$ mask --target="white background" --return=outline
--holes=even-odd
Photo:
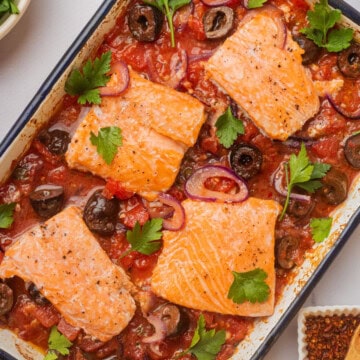
[[[4,138],[7,132],[66,50],[87,22],[97,9],[101,2],[100,0],[32,0],[27,12],[10,34],[0,41],[0,141]],[[348,242],[345,247],[310,296],[305,305],[316,305],[355,304],[360,305],[360,288],[359,284],[360,264],[360,228],[358,228]],[[297,339],[296,318],[289,325],[265,358],[267,360],[290,360],[297,359]],[[360,0],[347,0],[351,4],[360,11]]]

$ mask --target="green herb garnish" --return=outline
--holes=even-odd
[[[155,218],[148,221],[141,227],[138,221],[136,223],[133,230],[128,230],[126,234],[127,241],[131,244],[131,248],[124,252],[121,257],[122,258],[129,254],[130,252],[135,251],[139,252],[146,255],[150,255],[159,250],[161,246],[161,242],[160,240],[162,236],[161,228],[162,228],[163,219],[159,218]]]
[[[267,2],[267,0],[248,0],[247,8],[250,9],[258,8],[264,5],[265,2]]]
[[[240,273],[233,271],[234,280],[229,290],[228,294],[228,298],[233,300],[234,303],[240,304],[246,301],[250,301],[252,303],[259,302],[263,302],[267,300],[270,293],[270,289],[268,285],[265,281],[267,277],[267,273],[263,270],[259,268],[246,272]]]
[[[337,9],[331,9],[328,4],[328,0],[321,0],[315,4],[314,9],[307,12],[307,18],[309,22],[309,26],[300,30],[308,38],[312,40],[317,46],[325,48],[330,52],[338,52],[349,47],[354,34],[353,30],[349,28],[341,28],[337,29],[333,27],[337,24],[341,17],[341,11]]]
[[[19,14],[19,10],[17,6],[14,1],[15,0],[0,0],[0,16],[1,16],[7,13],[10,14]]]
[[[310,221],[310,226],[313,238],[316,243],[319,243],[323,241],[329,236],[332,224],[333,219],[329,217],[330,218],[312,218]]]
[[[84,66],[81,72],[77,69],[72,71],[65,84],[65,92],[73,96],[79,94],[78,103],[82,105],[86,103],[99,104],[102,102],[98,88],[106,85],[110,78],[107,74],[110,70],[111,54],[111,50],[102,54],[100,58],[96,58],[94,61],[88,60]]]
[[[155,7],[161,11],[166,16],[170,31],[171,39],[171,46],[175,48],[175,35],[173,21],[173,17],[176,11],[182,7],[187,5],[192,1],[190,0],[143,0],[143,2],[147,4]]]
[[[90,135],[90,140],[92,144],[97,147],[97,151],[103,158],[107,164],[111,164],[117,152],[118,147],[122,145],[122,133],[120,128],[115,126],[100,128],[97,137],[92,131]]]
[[[182,355],[189,353],[193,355],[199,360],[214,360],[221,349],[221,346],[225,343],[226,333],[224,330],[217,331],[214,329],[207,331],[205,327],[205,319],[201,313],[192,340],[189,349],[182,353]]]
[[[44,360],[54,360],[58,359],[59,354],[60,354],[64,356],[69,354],[69,349],[73,344],[63,335],[59,332],[56,326],[52,326],[50,334],[48,341],[48,350],[44,358]]]
[[[4,204],[0,205],[0,228],[9,228],[13,222],[14,221],[13,216],[14,211],[15,209],[16,203],[10,203],[8,204]]]
[[[215,126],[217,129],[216,134],[220,142],[224,147],[229,148],[234,142],[237,138],[239,134],[244,134],[244,126],[241,120],[237,119],[232,113],[230,105],[225,112],[225,113],[220,116],[216,121]]]
[[[319,180],[319,179],[323,178],[331,166],[327,164],[321,163],[311,163],[307,155],[306,149],[303,143],[302,143],[300,151],[297,157],[294,153],[290,155],[289,164],[287,163],[284,164],[287,187],[287,195],[285,203],[282,212],[280,216],[280,220],[282,220],[286,212],[290,199],[290,195],[294,187],[297,186],[305,190],[310,193],[316,192],[314,191],[318,189],[323,186]],[[290,176],[289,178],[288,164],[290,169]]]

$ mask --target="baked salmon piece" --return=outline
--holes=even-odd
[[[276,219],[281,209],[280,205],[275,201],[250,198],[242,203],[232,204],[203,202],[186,199],[183,203],[186,215],[186,223],[184,228],[178,232],[163,231],[163,249],[153,273],[151,286],[154,293],[172,302],[186,307],[220,313],[245,316],[267,316],[272,314],[274,306],[275,284],[274,253],[274,231]],[[265,302],[257,303],[244,302],[238,305],[228,298],[229,289],[234,279],[232,271],[241,272],[246,272],[261,267],[267,274],[266,282],[270,288],[270,295]]]
[[[205,64],[205,68],[210,78],[220,85],[250,117],[256,125],[272,139],[285,140],[292,134],[302,128],[303,124],[318,112],[320,105],[319,99],[309,71],[302,64],[302,56],[303,51],[293,39],[283,23],[280,10],[269,6],[265,6],[259,10],[254,10],[244,17],[235,33],[226,40]]]
[[[153,198],[154,192],[166,191],[173,183],[179,170],[181,161],[188,147],[194,145],[201,127],[205,120],[204,107],[198,100],[188,95],[144,79],[135,72],[130,71],[130,84],[124,94],[116,97],[103,97],[101,106],[94,106],[80,124],[73,137],[66,154],[66,159],[70,167],[90,172],[101,177],[119,181],[126,190],[138,193],[148,198]],[[97,136],[101,127],[116,126],[122,129],[123,145],[119,147],[116,156],[110,165],[106,164],[90,141],[91,131]]]
[[[135,313],[135,303],[131,295],[133,286],[123,269],[113,264],[82,220],[80,209],[73,207],[68,207],[54,217],[22,234],[18,240],[6,251],[5,256],[0,265],[0,277],[7,278],[17,275],[24,280],[33,282],[41,292],[56,308],[70,325],[81,328],[88,334],[102,341],[107,341],[122,331],[127,325]]]

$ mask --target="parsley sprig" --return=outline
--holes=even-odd
[[[248,0],[247,8],[250,9],[258,8],[264,5],[267,1],[268,0]]]
[[[14,1],[15,0],[0,0],[0,16],[1,16],[7,13],[10,14],[19,14],[19,10],[17,6]]]
[[[141,227],[138,221],[132,230],[128,230],[126,234],[127,241],[131,244],[131,248],[124,252],[121,256],[121,258],[127,256],[130,252],[135,251],[139,252],[146,255],[150,255],[159,250],[161,246],[161,242],[160,240],[162,236],[161,228],[162,228],[163,219],[159,218],[155,218],[148,221]]]
[[[300,151],[298,155],[292,154],[290,156],[289,163],[284,164],[285,168],[285,172],[287,187],[287,195],[285,203],[282,212],[280,216],[280,220],[282,220],[286,212],[287,208],[289,204],[291,192],[295,186],[299,187],[310,193],[311,193],[323,186],[319,179],[323,178],[331,166],[329,164],[321,163],[310,163],[306,150],[305,145],[302,143]],[[290,169],[290,175],[289,177],[288,165]]]
[[[121,128],[114,126],[107,127],[101,128],[96,136],[92,131],[90,135],[90,140],[92,144],[97,147],[97,151],[103,158],[106,163],[110,165],[117,153],[118,147],[122,145],[122,133]]]
[[[166,16],[170,31],[171,41],[171,46],[175,48],[175,34],[173,22],[173,17],[176,11],[182,7],[189,4],[192,0],[143,0],[143,2],[147,4],[155,7],[158,9]]]
[[[101,100],[100,94],[98,88],[106,85],[110,78],[107,74],[110,70],[111,54],[111,50],[102,54],[100,58],[96,58],[94,61],[88,60],[81,71],[77,69],[73,70],[70,75],[65,84],[65,90],[70,96],[79,95],[78,103],[83,105],[87,103],[100,104]]]
[[[217,129],[216,134],[220,142],[224,147],[229,148],[234,142],[237,138],[239,134],[244,134],[244,126],[241,120],[237,119],[232,113],[230,105],[225,112],[216,120],[215,126]]]
[[[193,336],[192,341],[189,348],[184,352],[180,355],[188,354],[189,353],[195,356],[199,360],[214,360],[221,349],[221,346],[225,343],[226,335],[225,330],[217,331],[214,329],[207,331],[205,325],[206,325],[204,316],[201,313]]]
[[[268,285],[265,281],[268,275],[263,269],[257,268],[247,272],[242,272],[242,273],[233,271],[234,280],[229,290],[228,294],[228,298],[233,300],[234,303],[240,304],[246,301],[250,301],[252,303],[259,302],[263,302],[267,300],[270,293],[270,289]]]
[[[15,209],[16,203],[11,203],[7,204],[4,204],[0,205],[0,228],[4,228],[2,229],[8,228],[10,227],[14,220],[13,215]]]
[[[323,241],[329,236],[332,224],[333,219],[330,217],[326,218],[312,218],[310,221],[310,225],[312,236],[315,242],[319,243]]]
[[[50,334],[48,341],[48,350],[44,358],[44,360],[54,360],[58,359],[58,355],[60,354],[64,356],[69,354],[69,349],[73,344],[63,335],[59,332],[56,326],[52,326]]]
[[[314,9],[307,12],[307,18],[309,22],[309,26],[300,30],[308,38],[312,40],[317,46],[325,48],[330,52],[338,52],[349,47],[354,34],[353,30],[349,28],[333,28],[339,21],[341,17],[341,11],[337,9],[331,9],[328,4],[328,0],[321,0],[315,4]]]

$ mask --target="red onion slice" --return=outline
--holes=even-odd
[[[227,5],[235,2],[233,1],[235,0],[201,0],[202,3],[208,6],[213,7]]]
[[[196,54],[190,54],[188,58],[188,62],[191,63],[199,61],[205,61],[207,60],[215,53],[216,49],[211,49],[213,50],[205,50]]]
[[[163,221],[163,228],[167,230],[175,231],[179,230],[184,227],[185,221],[185,212],[183,207],[179,201],[169,194],[162,193],[159,195],[159,199],[162,203],[171,207],[175,210],[174,211],[171,217],[172,218],[164,218]]]
[[[117,96],[127,89],[130,79],[129,70],[126,64],[122,61],[119,61],[113,65],[112,65],[111,69],[112,77],[110,82],[115,84],[99,88],[100,94],[102,96]]]
[[[185,185],[185,192],[188,197],[193,199],[214,202],[224,202],[228,203],[233,202],[241,202],[247,199],[249,195],[249,192],[246,184],[244,180],[236,175],[233,171],[225,167],[221,166],[210,165],[201,168],[197,170],[190,176]],[[235,182],[237,186],[237,193],[226,193],[210,190],[205,187],[206,180],[214,177],[226,178]]]
[[[161,75],[158,71],[153,60],[148,53],[145,53],[146,60],[149,70],[149,75],[151,80],[158,83],[168,86],[175,89],[179,86],[181,82],[185,77],[187,73],[188,63],[188,59],[187,52],[180,48],[178,52],[173,54],[170,60],[170,74],[166,77]]]
[[[352,112],[350,112],[345,109],[335,102],[335,101],[330,94],[326,94],[326,97],[335,110],[341,115],[350,119],[360,119],[360,107],[356,110]]]
[[[158,342],[164,339],[166,335],[166,327],[163,321],[162,322],[159,316],[151,315],[150,315],[146,317],[150,324],[152,324],[155,330],[154,334],[150,336],[143,338],[142,341],[144,343],[151,343]]]
[[[275,172],[273,176],[273,180],[274,186],[276,190],[280,195],[287,196],[287,188],[283,185],[284,171],[284,162],[282,162],[279,166]],[[311,197],[309,195],[305,195],[291,192],[290,197],[291,199],[295,199],[300,201],[309,202],[311,201]]]

